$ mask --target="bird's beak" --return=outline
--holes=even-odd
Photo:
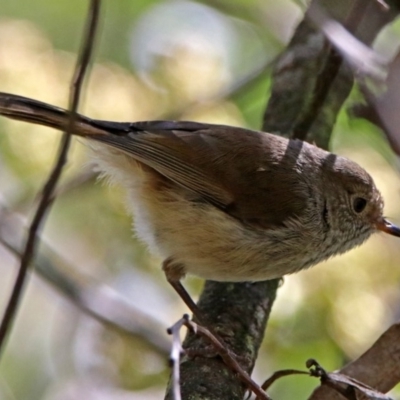
[[[379,230],[392,235],[395,236],[400,237],[400,228],[390,222],[384,218],[381,218],[376,224],[376,228]]]

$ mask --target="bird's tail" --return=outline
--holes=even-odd
[[[0,114],[9,118],[50,127],[60,130],[65,130],[69,122],[69,114],[66,110],[32,99],[16,95],[0,92]],[[87,137],[110,134],[122,135],[126,134],[130,124],[126,123],[117,123],[93,120],[84,116],[77,114],[72,133],[76,135]]]

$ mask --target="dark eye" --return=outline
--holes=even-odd
[[[353,208],[356,213],[361,213],[365,208],[367,204],[367,200],[363,198],[359,197],[358,197],[354,199],[353,204]]]

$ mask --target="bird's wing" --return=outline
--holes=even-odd
[[[290,151],[286,154],[290,142],[259,132],[238,128],[189,122],[159,121],[132,123],[126,135],[98,135],[92,138],[106,143],[127,153],[160,173],[172,181],[197,194],[203,199],[242,221],[265,228],[284,224],[286,220],[294,218],[304,211],[305,197],[300,195],[299,185],[303,181],[294,170],[294,165],[301,148],[296,152]],[[274,145],[280,148],[271,150],[271,140],[278,140]],[[291,145],[301,146],[301,142],[292,142]]]
[[[297,159],[302,151],[302,141],[291,141],[272,135],[239,128],[190,122],[158,121],[131,123],[124,123],[94,120],[78,114],[76,116],[73,133],[91,139],[105,143],[126,153],[157,171],[168,179],[193,192],[203,199],[244,222],[265,228],[283,224],[301,214],[306,206],[307,196],[312,197],[309,188],[305,187],[301,168],[296,167]],[[39,101],[7,93],[0,93],[0,114],[10,118],[48,126],[62,130],[68,125],[69,117],[65,110]]]
[[[123,136],[115,135],[97,135],[91,138],[119,149],[130,155],[139,161],[152,168],[167,178],[187,189],[198,194],[202,198],[220,208],[224,209],[234,201],[233,196],[224,184],[217,179],[212,172],[212,166],[202,162],[198,162],[199,157],[198,148],[192,147],[190,143],[185,140],[178,129],[161,130],[159,125],[156,124],[147,130],[134,130],[134,124],[132,124],[129,133]],[[187,135],[189,131],[182,131]]]

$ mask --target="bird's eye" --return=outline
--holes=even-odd
[[[356,213],[361,213],[365,208],[367,204],[367,200],[363,198],[359,197],[358,197],[354,199],[353,204],[353,208]]]

